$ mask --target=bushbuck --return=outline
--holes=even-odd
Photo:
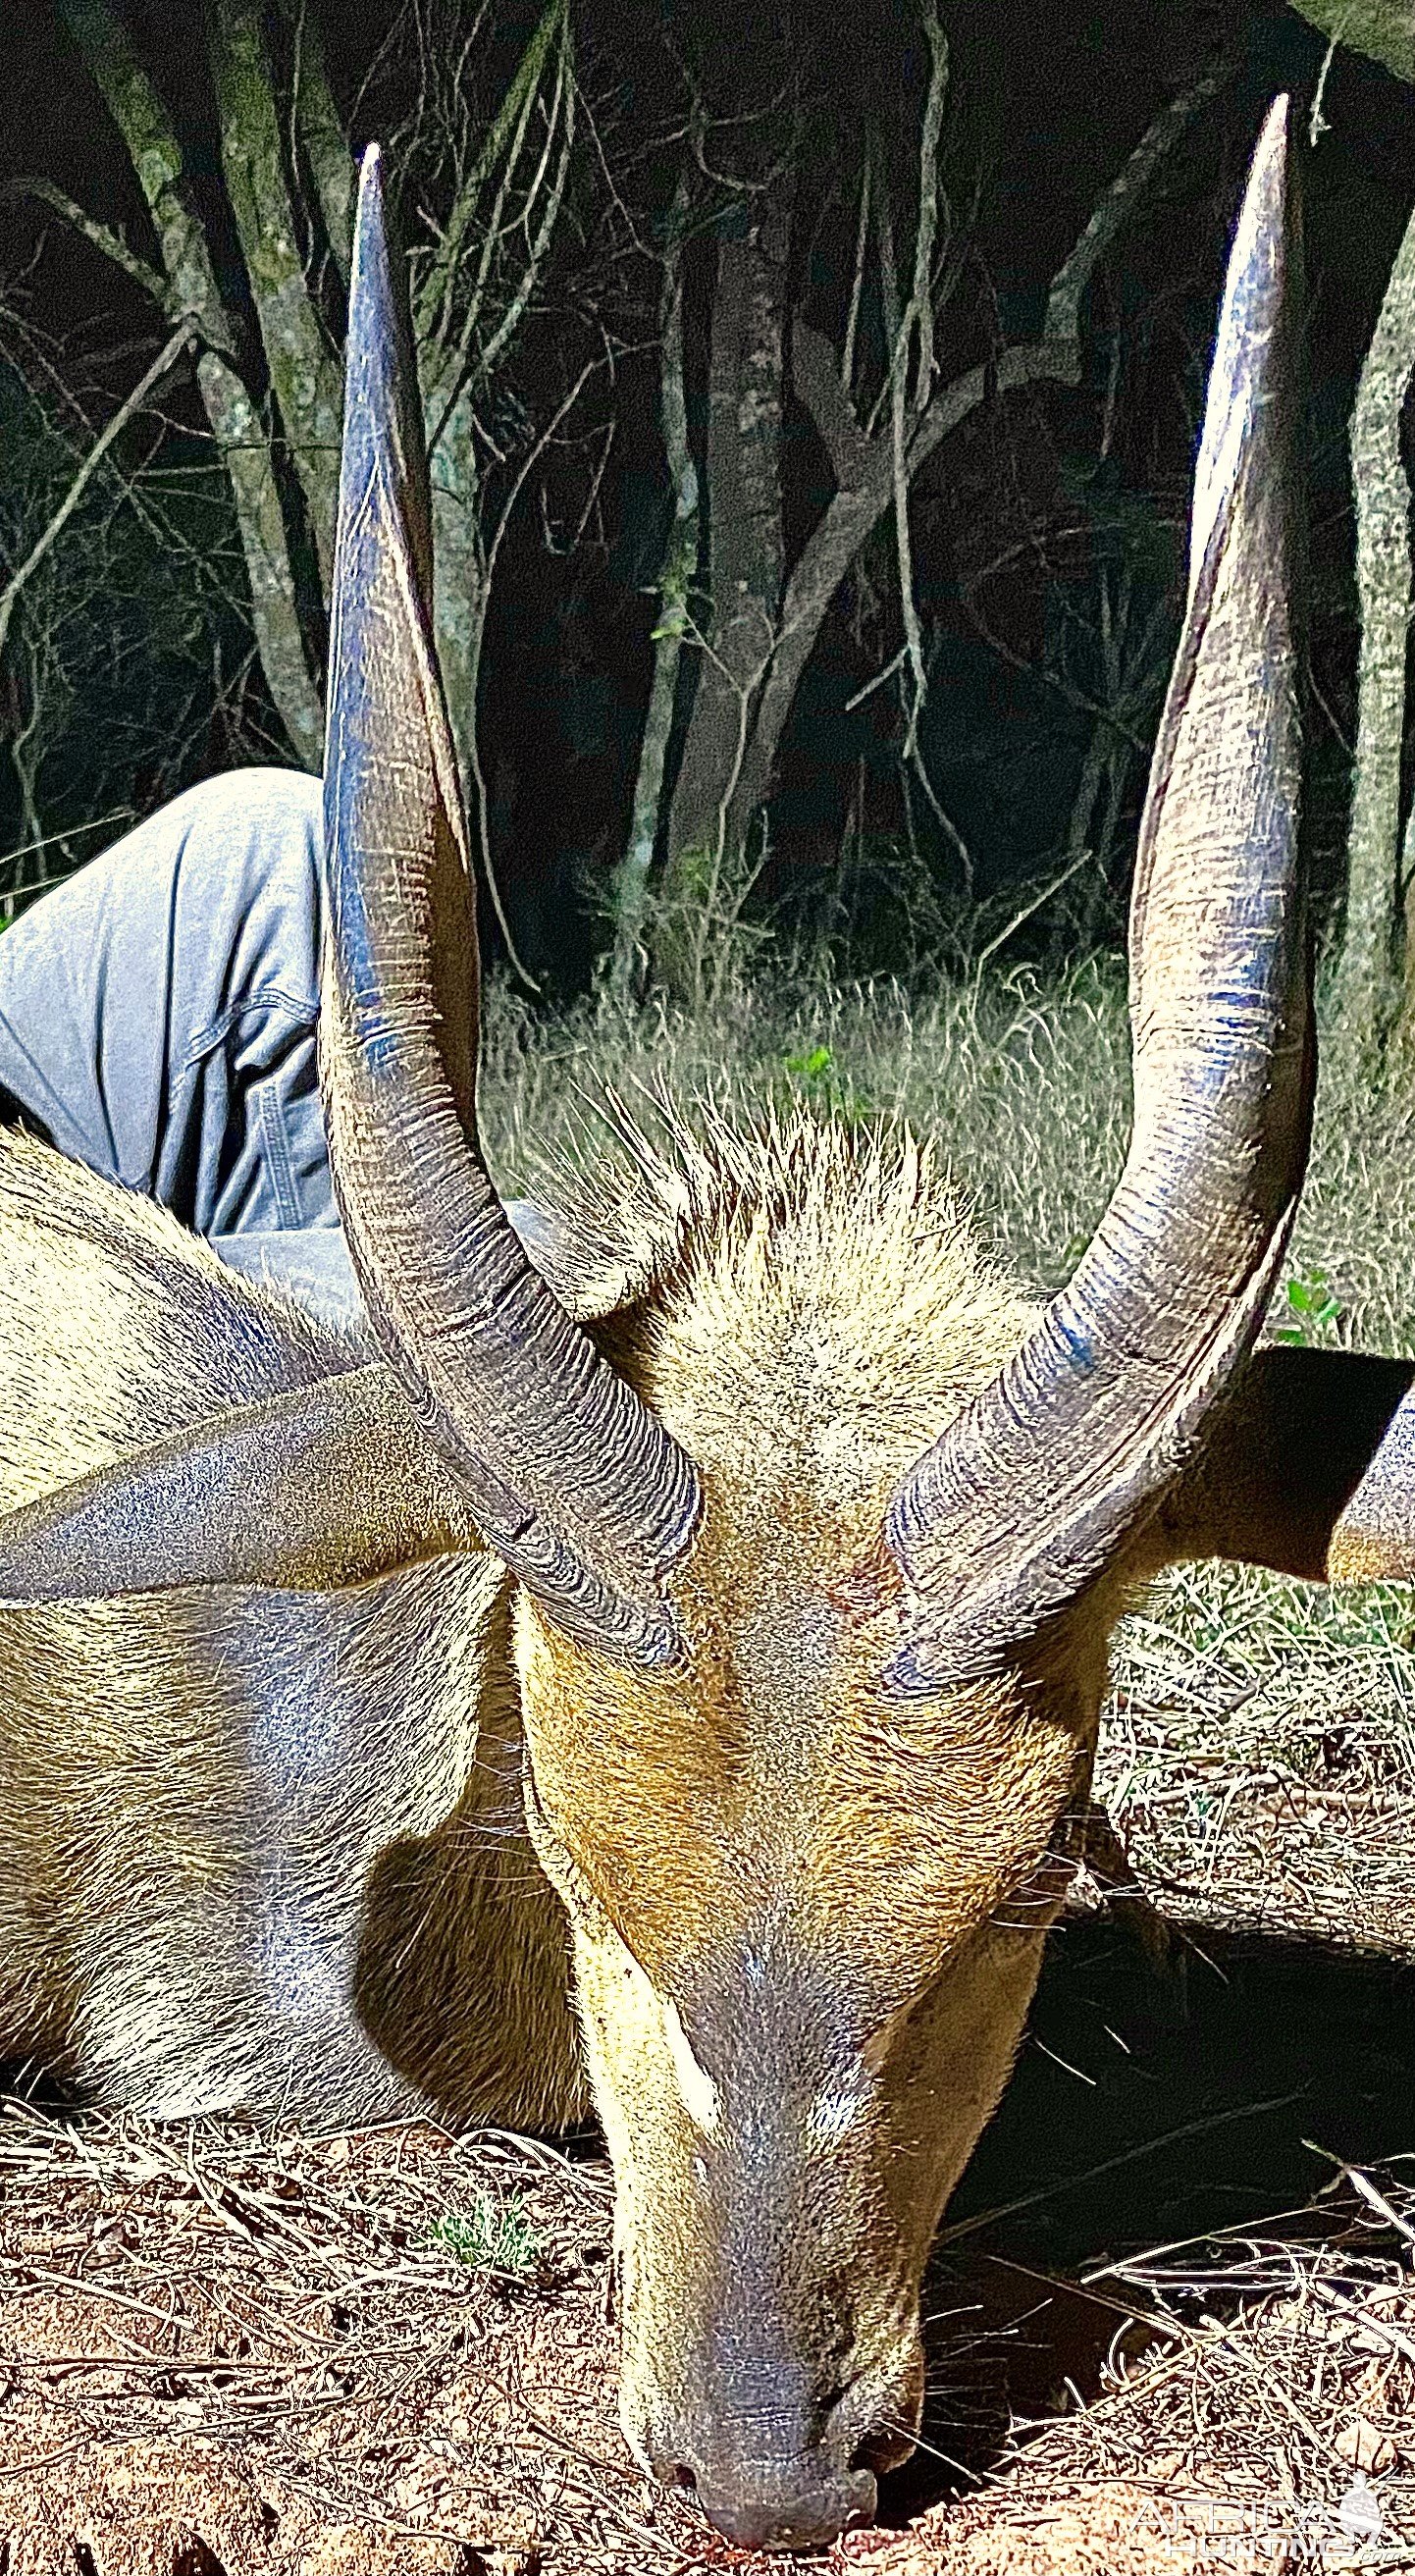
[[[996,1271],[915,1143],[802,1116],[750,1133],[672,1113],[626,1179],[586,1183],[529,1255],[497,1197],[477,1139],[477,955],[465,819],[433,649],[427,472],[376,153],[364,164],[354,265],[327,754],[322,1078],[339,1203],[370,1320],[342,1336],[234,1275],[166,1215],[19,1136],[0,1150],[0,1496],[1,2040],[151,2114],[276,2109],[345,2122],[430,2107],[447,2120],[553,2128],[597,2108],[617,2173],[625,2426],[634,2450],[739,2543],[809,2546],[872,2514],[878,2475],[910,2451],[921,2396],[919,2280],[937,2217],[1009,2073],[1086,1794],[1111,1625],[1134,1586],[1170,1557],[1227,1552],[1309,1575],[1409,1570],[1404,1363],[1284,1350],[1250,1360],[1304,1174],[1313,1083],[1308,966],[1296,857],[1294,238],[1283,101],[1266,124],[1234,242],[1198,461],[1188,602],[1141,834],[1132,927],[1135,1128],[1122,1180],[1070,1286],[1041,1311]]]

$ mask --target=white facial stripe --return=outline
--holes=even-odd
[[[690,2119],[707,2136],[714,2137],[720,2132],[721,2098],[717,2087],[695,2056],[677,2010],[670,2000],[662,1999],[660,2006],[665,2037],[682,2101]]]
[[[849,2131],[859,2118],[864,2102],[864,2087],[858,2084],[821,2092],[813,2102],[807,2121],[808,2132],[813,2141],[824,2146],[835,2146]]]
[[[660,2035],[683,2106],[695,2127],[710,2139],[719,2135],[722,2105],[717,2085],[697,2059],[672,1999],[662,1996],[617,1933],[609,1934],[624,1982],[620,1993],[632,1998],[631,2013],[636,2045],[653,2050]]]

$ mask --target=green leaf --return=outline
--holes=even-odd
[[[1274,1334],[1276,1339],[1300,1345],[1312,1345],[1322,1340],[1340,1320],[1343,1310],[1332,1290],[1328,1273],[1319,1266],[1309,1266],[1306,1270],[1292,1276],[1285,1282],[1284,1295],[1291,1322]]]
[[[530,2226],[519,2195],[503,2203],[480,2191],[469,2210],[445,2213],[433,2222],[431,2237],[469,2269],[494,2271],[515,2276],[533,2273],[541,2252],[540,2240]]]

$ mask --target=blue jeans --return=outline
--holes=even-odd
[[[316,1064],[322,883],[321,782],[301,772],[251,768],[209,781],[178,798],[32,906],[0,939],[0,1114],[16,1116],[97,1172],[162,1202],[239,1270],[282,1286],[310,1310],[344,1321],[363,1313],[332,1191]]]

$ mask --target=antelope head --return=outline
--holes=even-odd
[[[1286,1241],[1307,1156],[1314,1066],[1295,842],[1298,750],[1292,622],[1293,242],[1284,104],[1260,142],[1233,248],[1197,470],[1188,602],[1142,829],[1130,936],[1136,1108],[1128,1161],[1099,1230],[1069,1286],[1039,1317],[909,1238],[909,1219],[828,1189],[838,1233],[813,1247],[847,1282],[835,1300],[789,1240],[811,1183],[785,1187],[773,1245],[782,1277],[753,1275],[749,1246],[695,1252],[686,1282],[661,1284],[653,1337],[633,1350],[636,1388],[696,1470],[664,1465],[654,1491],[681,1518],[654,1539],[654,1586],[634,1606],[666,1623],[627,1656],[525,1578],[518,1629],[532,1834],[573,1922],[579,2001],[620,2194],[626,2430],[644,2460],[695,2488],[716,2527],[744,2545],[819,2543],[873,2512],[878,2474],[908,2454],[921,2402],[919,2284],[933,2226],[1006,2080],[1066,1875],[1060,1827],[1087,1784],[1110,1625],[1129,1582],[1184,1538],[1155,1533],[1249,1355]]]
[[[1233,246],[1197,466],[1188,600],[1142,827],[1131,932],[1135,1123],[1122,1179],[1071,1284],[1038,1314],[939,1233],[918,1164],[807,1136],[741,1150],[735,1183],[688,1193],[652,1275],[598,1323],[578,1319],[510,1227],[477,1136],[477,950],[466,829],[432,638],[428,489],[415,379],[375,153],[364,166],[354,264],[327,757],[328,924],[322,1066],[339,1203],[382,1361],[237,1413],[15,1516],[0,1533],[0,1590],[27,1599],[221,1581],[333,1587],[451,1549],[491,1548],[514,1576],[528,1828],[567,1910],[590,2070],[618,2178],[626,2432],[642,2460],[695,2489],[717,2528],[746,2544],[811,2545],[872,2514],[878,2475],[911,2448],[921,2396],[918,2285],[936,2218],[1005,2082],[1066,1876],[1064,1822],[1088,1780],[1109,1626],[1131,1582],[1166,1556],[1229,1544],[1243,1476],[1212,1474],[1287,1237],[1307,1154],[1314,1063],[1295,835],[1293,238],[1284,101],[1260,141]]]

